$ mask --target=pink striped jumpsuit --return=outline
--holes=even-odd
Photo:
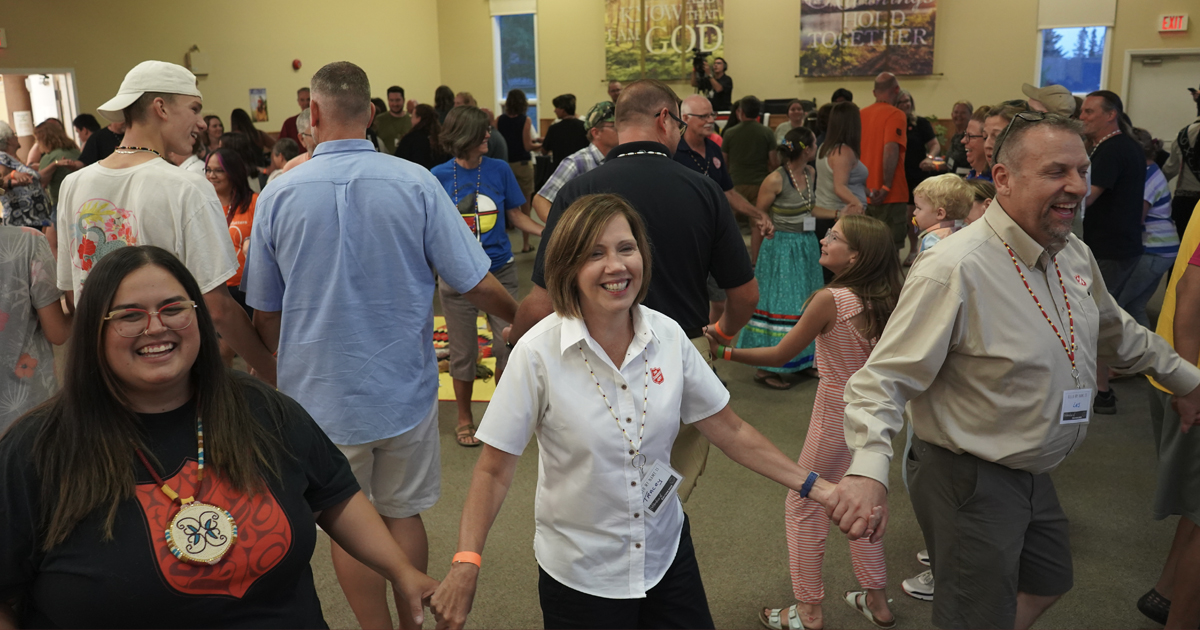
[[[815,471],[823,478],[834,483],[840,481],[852,461],[845,439],[843,393],[849,377],[865,364],[876,340],[866,340],[849,320],[864,311],[860,299],[848,288],[831,288],[837,310],[836,323],[829,332],[816,338],[816,364],[821,375],[807,435],[798,463],[804,468]],[[824,597],[822,566],[830,523],[822,507],[813,500],[801,498],[797,492],[789,491],[785,505],[785,524],[794,594],[798,601],[809,604],[820,603]],[[886,568],[882,542],[872,544],[865,539],[850,542],[853,570],[860,585],[867,589],[883,589],[886,584]]]

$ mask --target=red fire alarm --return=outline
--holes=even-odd
[[[302,65],[301,60],[297,59],[293,59],[292,66],[294,70],[298,70],[300,69]]]

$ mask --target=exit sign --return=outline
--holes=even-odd
[[[1182,32],[1187,30],[1188,24],[1188,18],[1187,14],[1177,14],[1175,15],[1166,15],[1160,16],[1160,20],[1158,30],[1160,32]]]

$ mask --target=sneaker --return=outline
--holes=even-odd
[[[920,564],[927,566],[931,566],[928,550],[923,550],[917,553],[917,559]]]
[[[1094,400],[1093,412],[1097,414],[1108,415],[1114,415],[1116,412],[1116,406],[1117,398],[1114,391],[1110,389],[1108,392],[1098,392]]]
[[[928,570],[914,577],[903,581],[902,588],[906,594],[914,598],[925,601],[932,601],[934,594],[934,578],[931,570]]]

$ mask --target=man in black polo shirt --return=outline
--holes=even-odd
[[[1120,120],[1123,110],[1121,99],[1111,91],[1094,91],[1086,97],[1080,115],[1091,151],[1090,192],[1086,200],[1086,212],[1083,223],[1084,241],[1092,250],[1109,293],[1115,298],[1119,296],[1143,252],[1142,234],[1145,161],[1143,149],[1130,135],[1122,132]],[[1116,398],[1108,385],[1108,366],[1100,364],[1097,375],[1097,393],[1093,410],[1098,414],[1115,414]]]
[[[707,357],[708,346],[701,329],[709,323],[706,279],[710,273],[729,296],[726,309],[717,327],[722,335],[735,335],[749,320],[758,299],[758,288],[742,237],[721,189],[711,180],[671,160],[681,129],[676,95],[668,86],[657,80],[640,80],[625,87],[617,101],[615,123],[621,143],[609,153],[604,164],[568,182],[556,196],[543,232],[532,277],[535,286],[522,303],[507,339],[514,344],[528,329],[553,311],[544,281],[543,269],[545,248],[562,213],[580,196],[609,192],[623,196],[644,219],[654,253],[650,287],[644,304],[674,319]],[[709,445],[692,425],[682,425],[673,450],[671,465],[684,476],[678,494],[685,502],[704,466]]]
[[[750,203],[743,195],[736,191],[720,146],[710,139],[715,125],[715,117],[711,104],[706,97],[696,94],[683,99],[680,109],[686,128],[674,154],[675,161],[713,180],[724,192],[730,206],[734,211],[749,216],[751,227],[758,230],[759,240],[773,236],[774,226],[769,217]],[[727,297],[724,291],[718,287],[711,275],[708,280],[708,289],[710,304],[709,322],[717,322],[723,314]]]

